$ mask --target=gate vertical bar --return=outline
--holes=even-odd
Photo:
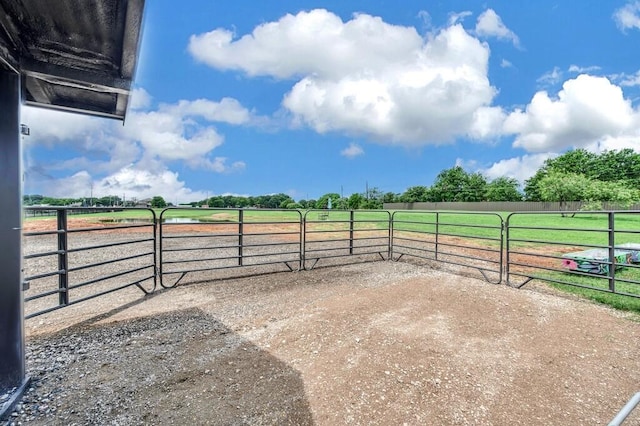
[[[22,270],[22,241],[21,237],[22,215],[22,177],[19,116],[20,100],[20,77],[17,73],[0,71],[0,197],[3,201],[3,210],[0,216],[0,245],[2,252],[0,259],[0,331],[0,395],[12,395],[5,401],[0,401],[0,419],[10,409],[21,395],[28,382],[25,373],[24,316]]]
[[[58,232],[57,236],[58,256],[58,269],[59,273],[58,277],[59,297],[59,305],[68,305],[69,301],[69,297],[68,256],[68,236],[67,229],[68,231],[67,210],[65,209],[59,209],[57,212],[57,225]]]
[[[608,277],[609,281],[609,290],[615,293],[615,272],[616,268],[615,247],[615,219],[614,212],[610,211],[608,213],[608,256],[610,264],[609,265]]]
[[[354,230],[354,210],[351,210],[350,213],[349,237],[349,254],[353,256],[353,250]]]
[[[307,239],[307,215],[309,211],[306,211],[302,217],[301,219],[302,223],[301,225],[302,227],[302,248],[301,253],[302,251],[301,260],[301,270],[305,270],[306,268],[306,261]]]
[[[244,218],[243,210],[241,208],[238,212],[238,232],[239,236],[238,241],[238,265],[243,267],[243,236],[244,228],[243,224]]]
[[[388,253],[387,260],[392,260],[393,252],[393,216],[394,215],[389,212],[388,211],[389,216],[388,217]]]
[[[299,264],[298,271],[303,270],[304,266],[304,252],[305,248],[304,246],[305,242],[304,233],[304,222],[306,215],[304,216],[298,209],[299,221],[299,233],[300,231],[299,240]]]
[[[499,262],[500,273],[499,275],[501,283],[504,277],[504,257],[505,235],[505,230],[506,226],[503,217],[499,214],[500,222],[500,240],[499,251],[500,249]]]
[[[438,252],[439,234],[439,214],[440,213],[436,212],[435,235],[435,260],[438,260]]]
[[[509,277],[510,271],[510,222],[511,218],[514,213],[512,213],[507,216],[505,223],[505,262],[504,260],[505,279],[508,286],[510,283],[510,275]]]

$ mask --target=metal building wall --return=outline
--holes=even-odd
[[[24,355],[22,277],[21,220],[21,186],[22,182],[19,119],[20,95],[20,76],[10,71],[0,71],[0,198],[3,204],[0,210],[0,249],[2,253],[0,259],[0,391],[4,392],[22,386],[25,375]]]

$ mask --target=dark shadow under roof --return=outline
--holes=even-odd
[[[137,60],[140,41],[144,0],[0,0],[0,71],[13,71],[22,74],[23,100],[26,104],[121,119],[125,117]]]

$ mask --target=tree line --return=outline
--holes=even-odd
[[[572,201],[583,201],[585,210],[601,210],[605,201],[625,208],[640,201],[640,155],[631,149],[608,151],[598,154],[581,149],[576,149],[546,161],[530,179],[526,180],[522,192],[516,179],[504,177],[489,180],[479,172],[469,173],[459,166],[443,170],[439,173],[431,186],[411,186],[402,193],[384,192],[375,187],[344,197],[337,193],[327,193],[316,199],[302,199],[297,201],[283,193],[255,196],[218,195],[183,205],[194,207],[232,208],[309,209],[381,209],[385,203],[514,201],[550,201],[564,203]],[[90,199],[54,198],[37,195],[24,195],[24,205],[85,206],[135,206],[135,200],[124,201],[118,195]],[[170,205],[159,195],[150,200],[151,207],[162,208]]]
[[[67,206],[90,207],[136,206],[136,199],[124,200],[120,197],[115,195],[100,197],[65,198],[58,198],[45,196],[38,194],[29,194],[27,195],[23,195],[23,205],[28,206],[37,206],[41,205],[48,206]]]
[[[525,182],[524,191],[527,200],[536,201],[556,201],[562,204],[571,201],[583,201],[585,210],[601,210],[605,201],[622,207],[626,207],[640,202],[640,154],[636,153],[631,149],[625,149],[617,151],[606,151],[600,154],[591,153],[583,149],[570,151],[556,158],[547,160],[541,168],[529,179]]]

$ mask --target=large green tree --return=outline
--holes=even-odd
[[[522,194],[518,191],[519,184],[517,180],[513,178],[499,177],[488,183],[486,187],[486,201],[522,201]]]
[[[401,201],[406,203],[421,202],[425,202],[429,200],[429,189],[424,186],[413,186],[408,188],[400,197]]]
[[[476,173],[468,174],[460,165],[455,167],[441,171],[436,178],[434,183],[430,190],[429,201],[441,202],[452,201],[484,201],[487,183],[483,175]]]
[[[151,207],[156,208],[163,208],[167,206],[167,204],[163,197],[161,196],[154,196],[151,200],[150,205],[151,203]]]
[[[598,180],[610,182],[621,181],[629,182],[633,187],[640,188],[640,155],[631,149],[625,149],[617,151],[606,151],[598,156],[595,166],[586,170],[589,176]]]
[[[398,202],[400,198],[399,194],[398,194],[391,192],[387,192],[383,195],[382,199],[382,203],[393,203]]]
[[[552,159],[548,159],[540,169],[529,179],[525,183],[524,191],[526,199],[532,201],[543,201],[540,190],[540,182],[551,172],[582,175],[591,180],[610,182],[626,181],[631,187],[640,188],[640,155],[631,149],[625,149],[617,151],[608,151],[598,154],[592,153],[583,149],[576,149]]]
[[[364,205],[366,200],[364,196],[362,194],[358,193],[353,193],[348,199],[347,205],[349,209],[354,210],[360,209]]]
[[[459,166],[458,166],[441,171],[437,176],[434,183],[431,188],[430,195],[431,201],[439,202],[448,201],[461,201],[462,196],[461,195],[465,186],[468,176],[468,174]]]
[[[640,202],[640,190],[629,185],[628,181],[609,181],[591,180],[585,191],[583,202],[584,200],[583,210],[603,210],[603,202],[609,202],[616,208],[627,208],[636,203]]]

